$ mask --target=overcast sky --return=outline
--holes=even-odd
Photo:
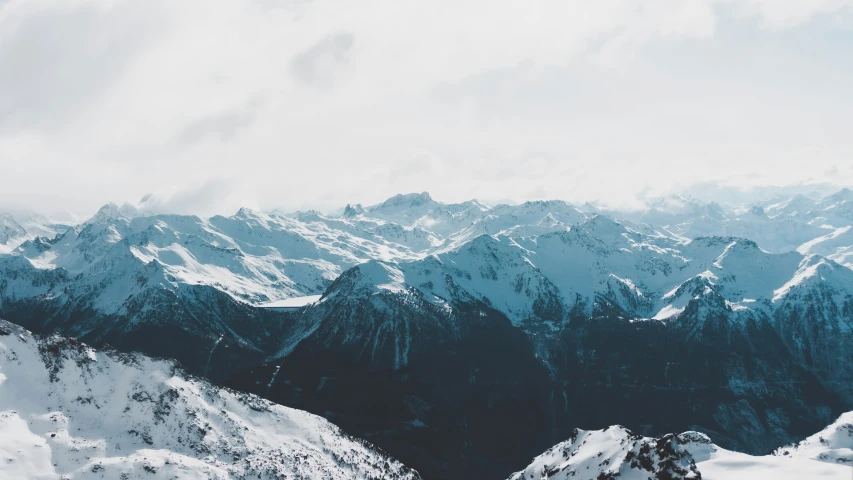
[[[853,174],[853,0],[527,0],[385,0],[0,0],[0,205],[86,213],[107,202],[137,202],[146,193],[156,193],[164,210],[205,214],[233,212],[237,207],[333,209],[349,202],[373,203],[398,192],[427,191],[445,201],[559,198],[574,201],[598,199],[613,204],[629,204],[639,196],[675,191],[694,183],[719,180],[742,186],[825,181],[851,184]]]

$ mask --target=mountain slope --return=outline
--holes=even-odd
[[[9,214],[2,213],[4,214],[0,214],[0,244],[4,245],[18,239],[26,236],[27,234],[26,230]]]
[[[510,477],[510,480],[528,480],[533,479],[568,480],[574,478],[644,480],[648,478],[664,478],[672,480],[702,479],[689,448],[713,448],[706,436],[693,432],[676,436],[668,435],[659,439],[649,438],[638,435],[618,425],[597,431],[575,430],[568,440],[553,447],[534,459],[528,467]]]
[[[726,450],[714,445],[706,435],[696,432],[691,432],[654,438],[643,437],[619,425],[596,431],[575,430],[569,440],[556,445],[534,459],[528,467],[510,477],[510,480],[566,480],[578,478],[595,479],[645,480],[650,478],[673,480],[755,480],[759,479],[792,480],[805,479],[841,480],[849,478],[853,473],[849,460],[815,461],[827,459],[834,446],[827,443],[817,445],[810,439],[773,456],[756,457]],[[827,429],[838,426],[837,422]]]
[[[835,464],[846,465],[853,468],[853,412],[847,412],[821,431],[807,438],[795,445],[778,449],[774,454],[780,456],[805,458]]]
[[[58,337],[40,338],[11,323],[0,322],[0,477],[54,479],[65,478],[217,478],[416,479],[419,475],[366,443],[348,436],[324,420],[301,411],[275,405],[253,396],[222,389],[183,374],[174,364],[140,356],[97,351],[77,341]]]
[[[24,241],[38,236],[53,237],[71,227],[70,226],[47,218],[47,217],[32,212],[22,211],[18,211],[13,214],[0,212],[0,253],[8,253]]]
[[[813,239],[800,245],[796,250],[805,255],[814,254],[822,255],[850,268],[853,267],[853,228],[849,225],[833,230],[827,234]]]

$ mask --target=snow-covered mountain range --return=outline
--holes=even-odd
[[[853,192],[844,190],[819,200],[800,196],[732,207],[678,196],[651,201],[643,211],[619,211],[558,201],[490,206],[476,200],[446,205],[425,193],[399,195],[373,206],[347,205],[340,214],[263,212],[242,209],[232,216],[199,217],[148,213],[143,206],[108,204],[83,223],[65,227],[45,219],[0,216],[0,315],[37,332],[70,334],[91,343],[178,360],[189,372],[321,415],[382,447],[431,478],[504,477],[538,451],[565,438],[582,419],[597,429],[619,422],[647,436],[694,429],[710,435],[724,448],[762,454],[803,438],[853,406],[853,234]],[[303,308],[269,308],[264,306],[304,304]]]
[[[363,441],[351,437],[321,418],[305,412],[276,405],[255,396],[227,390],[184,374],[173,362],[151,359],[141,355],[96,350],[76,340],[56,336],[38,337],[15,325],[0,319],[0,477],[10,479],[137,479],[158,478],[207,479],[255,478],[350,479],[418,479],[420,475]]]
[[[765,206],[727,208],[678,196],[651,202],[647,210],[630,212],[609,211],[590,205],[575,206],[561,201],[535,202],[491,207],[475,200],[454,205],[437,202],[426,193],[398,195],[372,207],[348,206],[340,217],[316,212],[268,213],[242,209],[231,217],[216,216],[209,218],[174,215],[150,215],[132,205],[107,204],[91,218],[76,226],[61,225],[31,213],[20,219],[8,214],[0,215],[0,244],[7,255],[24,257],[39,270],[62,270],[70,277],[92,276],[118,264],[131,271],[153,262],[162,270],[160,282],[165,289],[187,284],[210,286],[242,302],[257,304],[299,296],[319,294],[346,269],[373,259],[388,262],[409,261],[459,251],[479,237],[492,236],[505,242],[517,242],[528,250],[543,234],[579,232],[578,225],[616,248],[650,247],[643,254],[661,255],[651,249],[675,249],[697,237],[734,237],[752,240],[764,251],[774,253],[798,251],[806,255],[815,253],[845,264],[853,239],[849,232],[853,216],[844,214],[853,194],[846,189],[818,201],[801,196]],[[97,311],[117,313],[134,293],[132,286],[125,285],[101,296]],[[605,265],[611,275],[633,274],[616,265]],[[692,260],[679,251],[685,262]]]

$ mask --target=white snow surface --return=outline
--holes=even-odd
[[[141,356],[96,351],[76,341],[58,338],[40,339],[10,323],[0,322],[0,479],[115,479],[172,478],[179,479],[282,478],[327,479],[417,479],[419,475],[365,443],[349,436],[319,416],[273,404],[256,396],[229,391],[183,374],[171,363]]]
[[[835,229],[831,232],[823,236],[814,239],[801,245],[797,250],[801,253],[806,255],[813,254],[818,254],[831,259],[849,268],[853,268],[853,227],[848,225],[843,227]]]
[[[295,297],[259,305],[260,307],[271,308],[298,308],[307,306],[316,302],[321,298],[321,295],[311,295],[309,296]]]
[[[853,412],[844,415],[822,432],[796,445],[767,456],[753,456],[720,448],[702,433],[688,432],[677,435],[668,435],[659,439],[640,436],[620,426],[594,431],[577,430],[572,438],[553,447],[535,458],[527,468],[511,476],[509,480],[564,480],[610,478],[625,480],[646,480],[650,478],[721,480],[844,480],[853,477],[853,458],[850,453]]]
[[[789,456],[799,458],[805,458],[829,463],[846,465],[853,468],[853,412],[848,412],[843,414],[834,422],[821,431],[805,439],[795,446],[780,448],[774,453],[778,456]]]

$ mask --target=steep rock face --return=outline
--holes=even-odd
[[[343,217],[348,218],[354,217],[365,214],[365,210],[360,203],[355,205],[347,204],[342,214]]]
[[[40,338],[15,325],[0,320],[0,469],[0,475],[9,478],[219,478],[225,478],[416,479],[419,475],[363,441],[354,439],[323,419],[301,411],[275,405],[254,396],[226,390],[188,376],[170,362],[154,360],[142,356],[97,351],[75,340],[58,337]]]
[[[556,414],[568,425],[578,422],[597,427],[616,421],[647,435],[658,435],[662,432],[694,429],[710,434],[727,448],[755,453],[768,452],[781,443],[792,442],[825,424],[845,408],[845,403],[792,357],[770,324],[760,320],[750,320],[741,325],[732,325],[725,316],[710,316],[701,321],[684,318],[673,322],[633,321],[610,317],[600,317],[574,321],[563,331],[550,356],[558,380]]]
[[[848,380],[853,372],[851,344],[853,340],[853,292],[849,289],[853,282],[852,271],[833,262],[812,255],[803,260],[796,276],[793,280],[778,290],[773,302],[777,306],[773,317],[781,337],[789,349],[800,362],[816,373],[823,383],[842,395],[849,403],[853,398],[853,387]]]
[[[459,334],[457,321],[444,306],[426,301],[419,291],[407,287],[401,283],[402,273],[395,266],[380,262],[368,262],[346,272],[334,282],[319,301],[304,313],[302,323],[309,332],[311,341],[318,342],[318,350],[345,351],[351,349],[356,361],[398,369],[406,366],[410,354],[418,354],[421,348],[457,338]],[[298,345],[285,345],[285,351],[290,351]]]
[[[65,271],[47,271],[35,269],[24,257],[0,255],[0,308],[16,302],[32,299],[33,301],[40,302],[50,301],[50,293],[59,285],[66,283],[70,279]]]
[[[348,272],[334,283],[325,297],[302,314],[306,334],[280,352],[284,356],[233,377],[229,385],[261,394],[275,401],[322,413],[325,417],[383,447],[405,463],[423,466],[420,471],[428,478],[499,478],[511,469],[511,464],[530,454],[530,439],[542,435],[552,440],[547,393],[550,383],[546,367],[537,359],[526,334],[514,327],[503,314],[482,303],[454,304],[441,307],[425,301],[416,290],[398,289],[386,265],[377,264]]]
[[[27,233],[25,229],[17,223],[13,217],[10,214],[0,213],[0,244],[6,244],[16,239],[25,237]]]

